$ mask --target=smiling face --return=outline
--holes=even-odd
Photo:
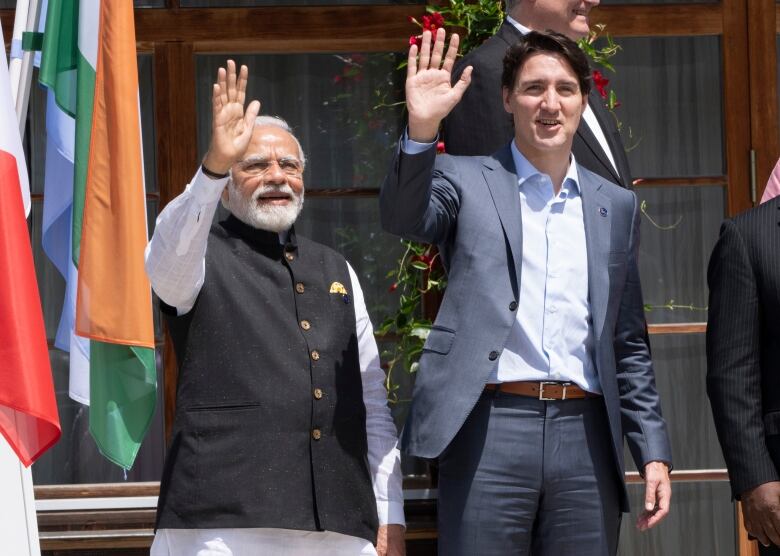
[[[290,133],[276,126],[255,126],[245,157],[233,166],[231,180],[223,195],[223,203],[237,218],[256,228],[277,232],[281,232],[290,228],[302,209],[304,194],[302,154],[299,150],[298,144]]]
[[[518,148],[532,163],[540,157],[563,161],[568,160],[572,142],[578,127],[582,113],[587,103],[587,96],[582,94],[577,76],[568,61],[560,54],[548,52],[539,52],[529,56],[517,72],[513,90],[503,88],[504,108],[512,115],[515,128],[515,141]]]
[[[599,4],[599,0],[522,0],[518,2],[517,20],[528,28],[539,31],[552,30],[560,33],[574,40],[587,36],[589,30],[588,21],[588,16],[591,9]]]

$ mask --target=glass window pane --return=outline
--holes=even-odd
[[[737,556],[734,504],[730,501],[730,490],[727,482],[700,482],[695,483],[674,483],[673,488],[672,510],[667,518],[656,527],[646,532],[639,532],[635,526],[637,511],[642,508],[644,492],[642,484],[628,486],[632,513],[623,515],[618,556],[696,555],[701,556]]]
[[[664,416],[668,426],[672,447],[672,454],[675,469],[724,469],[725,464],[715,430],[711,411],[705,388],[706,367],[705,334],[677,334],[673,335],[655,335],[651,337],[652,356],[657,386]],[[635,470],[634,462],[626,448],[625,457],[627,469]]]
[[[200,156],[205,153],[210,139],[211,123],[211,88],[218,68],[229,56],[239,64],[246,64],[250,71],[247,99],[260,99],[263,113],[283,117],[293,127],[307,155],[305,181],[307,189],[380,187],[402,127],[403,107],[396,104],[403,98],[403,72],[397,69],[403,55],[392,53],[373,53],[368,54],[277,54],[232,56],[228,55],[205,55],[196,57],[197,79],[198,141]]]
[[[616,113],[623,126],[623,139],[627,149],[633,177],[714,176],[724,175],[725,169],[722,104],[721,49],[719,37],[713,36],[691,37],[619,37],[616,42],[623,48],[612,60],[617,73],[604,70],[605,76],[610,79],[609,88],[614,90],[621,104]]]
[[[649,323],[706,322],[706,308],[708,301],[708,291],[706,281],[706,271],[710,255],[718,236],[720,226],[726,210],[723,186],[683,186],[679,187],[636,187],[636,194],[643,207],[639,263],[644,299],[647,309],[646,318]]]

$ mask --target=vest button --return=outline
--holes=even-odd
[[[295,257],[293,253],[289,252],[285,253],[285,258],[289,261],[293,261]]]
[[[518,303],[517,302],[513,300],[509,305],[509,309],[510,311],[514,311],[517,309],[518,305]]]
[[[318,351],[317,350],[313,350],[311,353],[311,358],[315,361],[319,360],[320,359],[320,355]]]
[[[318,400],[320,400],[323,396],[323,391],[319,388],[315,388],[313,392],[314,398]]]
[[[310,322],[306,320],[302,320],[300,323],[301,328],[306,331],[310,329],[312,327],[311,326]]]
[[[301,294],[304,293],[305,289],[304,283],[298,282],[295,287],[297,293]]]
[[[490,361],[493,361],[497,359],[499,355],[500,354],[496,351],[491,351],[488,357]]]
[[[315,429],[312,430],[311,435],[314,440],[320,440],[320,439],[322,435],[320,429],[315,428]]]

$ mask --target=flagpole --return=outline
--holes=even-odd
[[[40,556],[40,548],[35,507],[33,487],[29,469],[23,466],[4,438],[0,434],[0,490],[3,494],[0,504],[0,538],[2,539],[3,553],[24,556]]]
[[[37,23],[40,11],[40,0],[17,0],[14,25],[11,46],[11,55],[9,63],[9,71],[13,98],[17,114],[20,136],[24,137],[31,86],[35,52],[30,51],[22,51],[22,44],[23,33],[27,31],[37,31],[38,27]]]

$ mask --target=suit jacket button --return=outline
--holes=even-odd
[[[509,309],[510,311],[514,311],[517,309],[518,305],[518,303],[517,302],[513,300],[509,305]]]
[[[311,353],[311,358],[315,361],[319,360],[320,359],[320,355],[318,351],[317,350],[313,350]]]
[[[305,289],[304,283],[298,282],[295,287],[297,293],[302,294],[304,293]]]
[[[312,430],[311,435],[314,440],[320,440],[321,436],[321,430],[316,428]]]
[[[322,399],[323,395],[323,393],[322,389],[318,388],[315,388],[313,391],[313,395],[315,399],[319,400]]]
[[[308,331],[311,327],[311,325],[309,321],[307,320],[303,320],[300,322],[300,326],[304,331]]]
[[[496,360],[498,358],[499,354],[497,351],[491,351],[489,355],[489,360],[492,361]]]

